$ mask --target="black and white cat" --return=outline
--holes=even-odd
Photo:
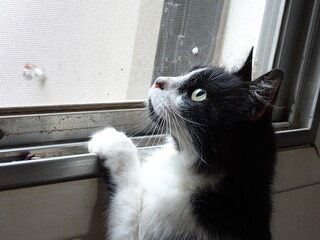
[[[150,117],[157,126],[164,127],[169,135],[168,143],[143,160],[138,158],[136,147],[128,137],[112,128],[107,128],[93,136],[88,146],[90,152],[97,153],[110,173],[109,185],[113,187],[108,200],[107,239],[114,240],[245,240],[271,240],[270,221],[272,208],[271,199],[271,189],[275,160],[275,144],[271,118],[271,112],[283,75],[280,70],[273,70],[254,81],[250,81],[252,50],[241,70],[231,73],[219,67],[196,67],[180,77],[159,77],[149,91],[147,106]]]

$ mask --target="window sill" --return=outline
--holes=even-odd
[[[0,163],[0,190],[45,184],[50,183],[73,180],[95,177],[100,175],[98,160],[96,154],[87,153],[86,146],[87,142],[77,142],[75,143],[60,144],[22,148],[17,148],[0,150],[0,158],[2,163]],[[297,130],[276,131],[276,140],[278,150],[282,150],[295,147],[307,147],[313,144],[313,136],[310,129],[301,129]],[[140,154],[150,149],[158,147],[164,141],[164,135],[157,135],[155,136],[133,137],[133,142],[138,146]],[[44,158],[33,160],[20,160],[22,156],[29,152]]]

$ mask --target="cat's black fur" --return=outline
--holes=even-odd
[[[271,188],[273,179],[276,154],[274,135],[271,120],[271,109],[276,97],[283,73],[279,70],[272,71],[255,81],[251,81],[251,65],[252,51],[243,67],[235,73],[228,73],[222,68],[210,67],[189,79],[177,89],[184,98],[185,108],[180,112],[182,117],[191,121],[184,122],[201,158],[207,163],[199,160],[193,169],[197,174],[211,176],[219,175],[223,176],[215,188],[200,189],[194,193],[190,200],[193,207],[193,213],[201,225],[214,237],[219,236],[218,239],[271,240],[270,223],[272,211]],[[208,99],[203,102],[192,101],[189,96],[196,88],[203,88],[207,90]],[[193,236],[173,237],[169,240],[193,239]],[[155,119],[152,105],[148,104],[151,118]],[[263,82],[270,85],[262,90]],[[196,121],[199,125],[191,123]]]

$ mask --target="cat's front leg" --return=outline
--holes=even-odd
[[[138,172],[139,174],[140,164],[137,153],[137,149],[130,139],[123,133],[118,131],[113,128],[107,128],[95,134],[94,134],[88,144],[88,148],[89,152],[98,154],[99,158],[103,160],[103,165],[109,169],[112,179],[115,184],[119,186],[126,186],[132,184],[136,184]]]
[[[141,202],[142,188],[140,180],[140,162],[138,158],[137,149],[130,139],[123,133],[117,131],[113,128],[107,128],[95,134],[94,134],[88,144],[89,152],[96,153],[103,162],[103,165],[109,170],[112,182],[116,188],[112,195],[112,201],[109,202],[108,210],[107,233],[107,239],[114,240],[134,240],[138,239],[139,221],[140,208]]]

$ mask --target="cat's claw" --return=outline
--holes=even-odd
[[[88,149],[90,153],[96,153],[100,159],[104,160],[104,166],[108,168],[113,172],[124,171],[132,166],[137,160],[137,150],[135,146],[132,142],[124,133],[116,131],[114,128],[107,128],[93,135],[91,139],[88,143]]]

